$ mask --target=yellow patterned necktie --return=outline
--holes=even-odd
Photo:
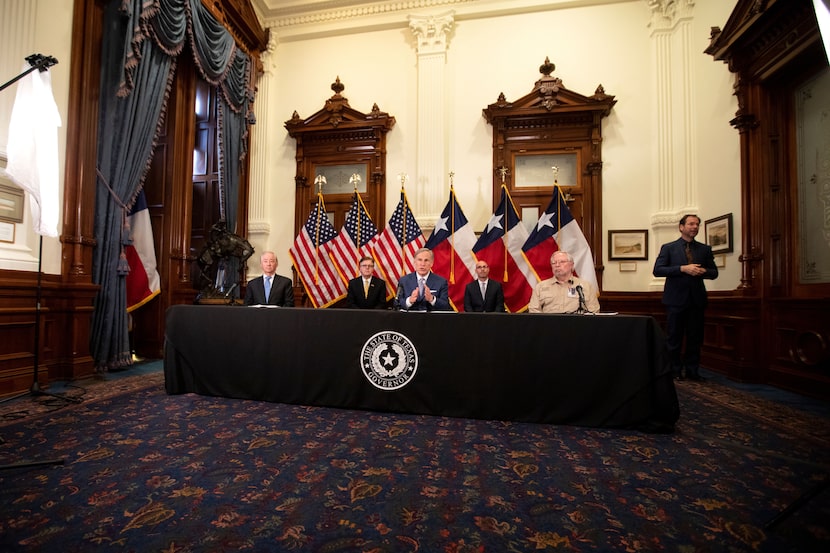
[[[368,298],[368,292],[369,286],[368,282],[364,279],[363,281],[364,285],[364,294],[365,298]]]

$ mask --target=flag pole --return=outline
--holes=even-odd
[[[504,224],[504,234],[502,238],[505,247],[503,263],[504,263],[503,278],[503,282],[508,282],[507,251],[508,247],[507,238],[508,227],[507,214],[507,188],[505,182],[508,168],[504,166],[498,168],[501,178],[501,185],[502,195],[505,200],[503,204],[505,221]]]
[[[317,200],[317,220],[315,226],[315,235],[314,239],[315,251],[315,284],[319,284],[319,262],[320,228],[321,210],[324,210],[324,205],[321,206],[323,199],[322,191],[323,185],[327,183],[327,178],[323,175],[318,175],[315,179],[315,183],[318,187]]]
[[[401,244],[401,273],[397,276],[398,280],[408,272],[405,263],[406,259],[405,248],[407,234],[406,230],[407,222],[407,199],[405,193],[405,184],[408,179],[408,175],[403,172],[398,175],[401,182],[402,231]]]
[[[357,259],[353,260],[355,265],[359,265],[360,261],[360,245],[362,241],[361,230],[361,218],[360,198],[358,190],[358,186],[361,181],[360,174],[355,173],[350,176],[350,182],[353,186],[354,202],[357,209],[356,234],[357,238],[357,244],[355,244],[355,251]],[[357,272],[359,273],[359,268]]]
[[[450,243],[452,251],[455,252],[455,246],[454,242],[455,234],[455,204],[456,200],[454,190],[454,184],[453,182],[454,172],[449,172],[450,186],[450,192],[451,200],[450,205],[451,209],[450,220]],[[450,257],[450,275],[449,284],[455,284],[454,264],[455,258],[455,253],[452,253]]]

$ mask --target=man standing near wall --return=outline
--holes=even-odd
[[[695,241],[701,221],[697,215],[687,214],[682,217],[679,223],[680,238],[662,246],[653,269],[653,276],[666,278],[662,301],[666,307],[667,319],[667,343],[674,377],[679,380],[684,378],[683,370],[685,367],[685,378],[696,381],[704,380],[699,374],[700,349],[703,341],[704,321],[704,311],[707,304],[707,294],[703,279],[715,279],[718,275],[711,246]],[[682,351],[685,336],[685,355]]]

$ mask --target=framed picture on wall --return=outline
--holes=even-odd
[[[712,219],[706,220],[704,229],[705,239],[705,243],[711,246],[713,254],[734,252],[733,239],[733,221],[732,214],[730,213]]]
[[[610,230],[608,236],[609,244],[608,248],[609,254],[609,260],[648,260],[648,230]]]
[[[11,185],[0,184],[0,221],[15,223],[23,223],[23,215],[24,195],[23,190]]]

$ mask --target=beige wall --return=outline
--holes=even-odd
[[[59,63],[50,69],[53,92],[64,126],[59,129],[59,167],[64,168],[66,145],[66,123],[69,87],[72,9],[72,2],[68,0],[0,0],[0,85],[20,73],[26,56],[36,53],[56,58]],[[27,271],[38,271],[39,235],[33,232],[27,196],[23,224],[15,224],[14,243],[0,242],[0,268]],[[5,167],[9,118],[17,88],[13,85],[0,92],[0,167]],[[59,274],[61,253],[58,239],[43,237],[42,269],[44,273]],[[5,172],[0,169],[0,181],[7,182]],[[60,189],[62,192],[64,175],[60,172]]]

